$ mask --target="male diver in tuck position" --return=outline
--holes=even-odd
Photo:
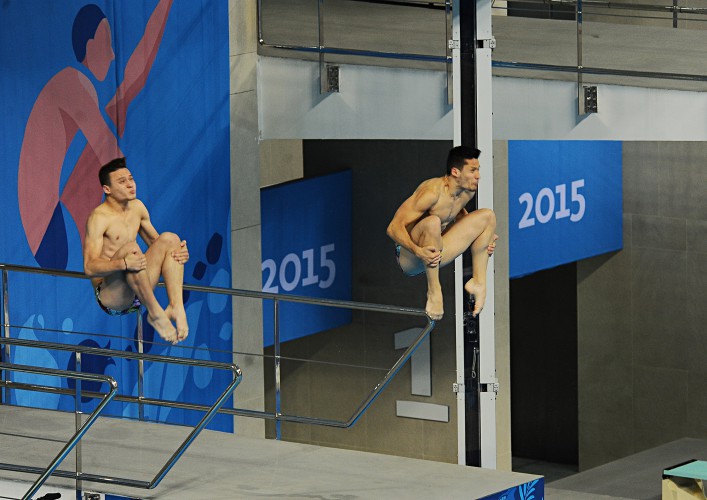
[[[398,263],[405,274],[412,276],[425,273],[427,281],[427,294],[426,313],[434,321],[443,317],[443,300],[439,277],[439,268],[453,261],[467,249],[471,247],[473,276],[463,287],[476,301],[472,313],[475,318],[484,306],[486,295],[486,279],[488,259],[495,249],[496,216],[492,210],[483,208],[469,213],[464,208],[476,193],[480,177],[479,150],[463,146],[452,148],[448,155],[446,176],[425,180],[397,210],[387,229],[388,236],[395,241]]]
[[[117,158],[102,167],[99,172],[99,179],[105,194],[105,201],[93,210],[88,218],[84,243],[84,273],[91,278],[99,306],[109,315],[121,315],[136,311],[143,304],[147,310],[147,320],[165,341],[175,343],[185,339],[188,334],[188,324],[182,296],[184,265],[189,259],[187,245],[176,234],[167,232],[160,234],[154,229],[145,205],[136,198],[136,184],[123,158]],[[161,275],[163,276],[170,304],[164,310],[156,299],[153,291]],[[144,254],[136,241],[138,233],[149,247]]]

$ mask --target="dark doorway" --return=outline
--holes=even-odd
[[[513,456],[561,464],[578,464],[577,292],[576,263],[571,263],[510,281],[511,371],[512,450]]]

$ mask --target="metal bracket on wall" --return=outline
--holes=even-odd
[[[580,115],[590,114],[598,112],[598,93],[597,86],[593,86],[583,85],[582,87],[583,99],[580,99],[579,106],[579,111]]]
[[[489,381],[480,383],[480,392],[492,392],[496,394],[499,392],[499,386],[498,379],[494,378]]]
[[[477,42],[477,47],[481,49],[492,49],[492,50],[496,48],[497,44],[496,40],[494,36],[489,37],[491,38],[483,39],[478,39]]]
[[[462,393],[465,391],[465,384],[463,383],[453,383],[452,389],[455,394]]]
[[[321,82],[321,93],[337,93],[340,91],[339,82],[340,84],[339,73],[340,67],[337,65],[333,65],[322,63],[320,70],[322,75]]]

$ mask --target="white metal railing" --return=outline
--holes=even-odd
[[[11,330],[22,326],[11,324],[10,307],[9,272],[15,272],[81,279],[88,279],[83,273],[39,268],[0,263],[0,269],[4,335],[0,337],[3,359],[9,361],[12,347],[25,347],[74,352],[77,357],[77,369],[80,369],[80,354],[116,357],[138,361],[138,396],[115,395],[113,400],[138,404],[141,409],[145,405],[151,405],[207,412],[204,417],[151,481],[137,481],[125,478],[116,478],[78,472],[54,470],[52,475],[96,482],[102,482],[149,489],[156,487],[194,439],[217,413],[274,420],[277,425],[277,437],[280,438],[279,422],[291,422],[342,428],[347,428],[355,424],[380,394],[434,328],[435,324],[422,309],[347,301],[277,294],[253,291],[185,284],[184,290],[273,301],[275,388],[275,411],[271,412],[238,408],[223,408],[225,403],[242,379],[241,371],[236,365],[231,364],[144,353],[141,317],[138,312],[138,353],[102,348],[11,338]],[[281,302],[296,302],[322,306],[423,317],[426,323],[417,337],[346,420],[336,420],[282,413],[280,401],[281,392],[280,365],[282,357],[280,351],[281,344],[279,328]],[[199,367],[229,370],[233,372],[233,380],[212,406],[144,397],[144,361],[170,363]],[[15,382],[7,379],[6,372],[0,365],[1,374],[0,385],[5,391],[4,402],[9,403],[8,390],[29,390],[75,396],[79,402],[81,397],[101,397],[100,393],[80,389],[81,385],[77,383],[76,390]],[[0,469],[39,473],[38,468],[0,464]],[[139,419],[144,419],[144,412],[138,411]]]

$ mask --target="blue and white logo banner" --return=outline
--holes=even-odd
[[[267,292],[346,300],[351,300],[351,171],[338,173],[267,188],[261,191],[263,291]],[[349,323],[351,319],[351,311],[347,309],[317,306],[299,303],[281,302],[279,327],[281,341],[292,340]],[[273,301],[263,301],[264,346],[273,345]]]
[[[508,141],[509,183],[510,278],[514,278],[622,248],[622,143],[613,141]]]
[[[138,196],[148,207],[153,225],[159,232],[172,231],[187,241],[191,259],[185,266],[185,283],[230,287],[230,255],[228,2],[224,0],[150,0],[125,2],[117,0],[26,0],[0,2],[0,170],[2,177],[0,184],[0,262],[72,271],[83,270],[82,243],[88,216],[104,196],[97,174],[102,164],[124,155],[138,185]],[[94,292],[88,281],[11,272],[9,281],[11,336],[20,338],[132,351],[139,349],[135,337],[136,314],[117,319],[104,314],[96,303]],[[232,311],[228,297],[185,292],[185,305],[190,327],[189,337],[178,346],[162,344],[145,321],[145,352],[232,362]],[[228,372],[146,362],[144,391],[146,397],[211,405],[231,380]],[[83,356],[81,370],[115,376],[122,394],[137,394],[137,363],[120,358]],[[75,370],[75,357],[68,352],[12,347],[9,362]],[[74,411],[73,397],[26,391],[11,391],[11,403]],[[146,419],[194,424],[202,417],[196,412],[157,406],[145,406]],[[74,388],[75,381],[67,379],[49,381],[27,374],[13,374],[14,381]],[[107,413],[136,417],[137,405],[113,402]],[[215,429],[233,430],[232,418],[222,415],[209,424]],[[166,306],[164,289],[157,289],[158,299]],[[86,398],[84,410],[89,410],[97,401]],[[99,389],[84,381],[83,390]]]

